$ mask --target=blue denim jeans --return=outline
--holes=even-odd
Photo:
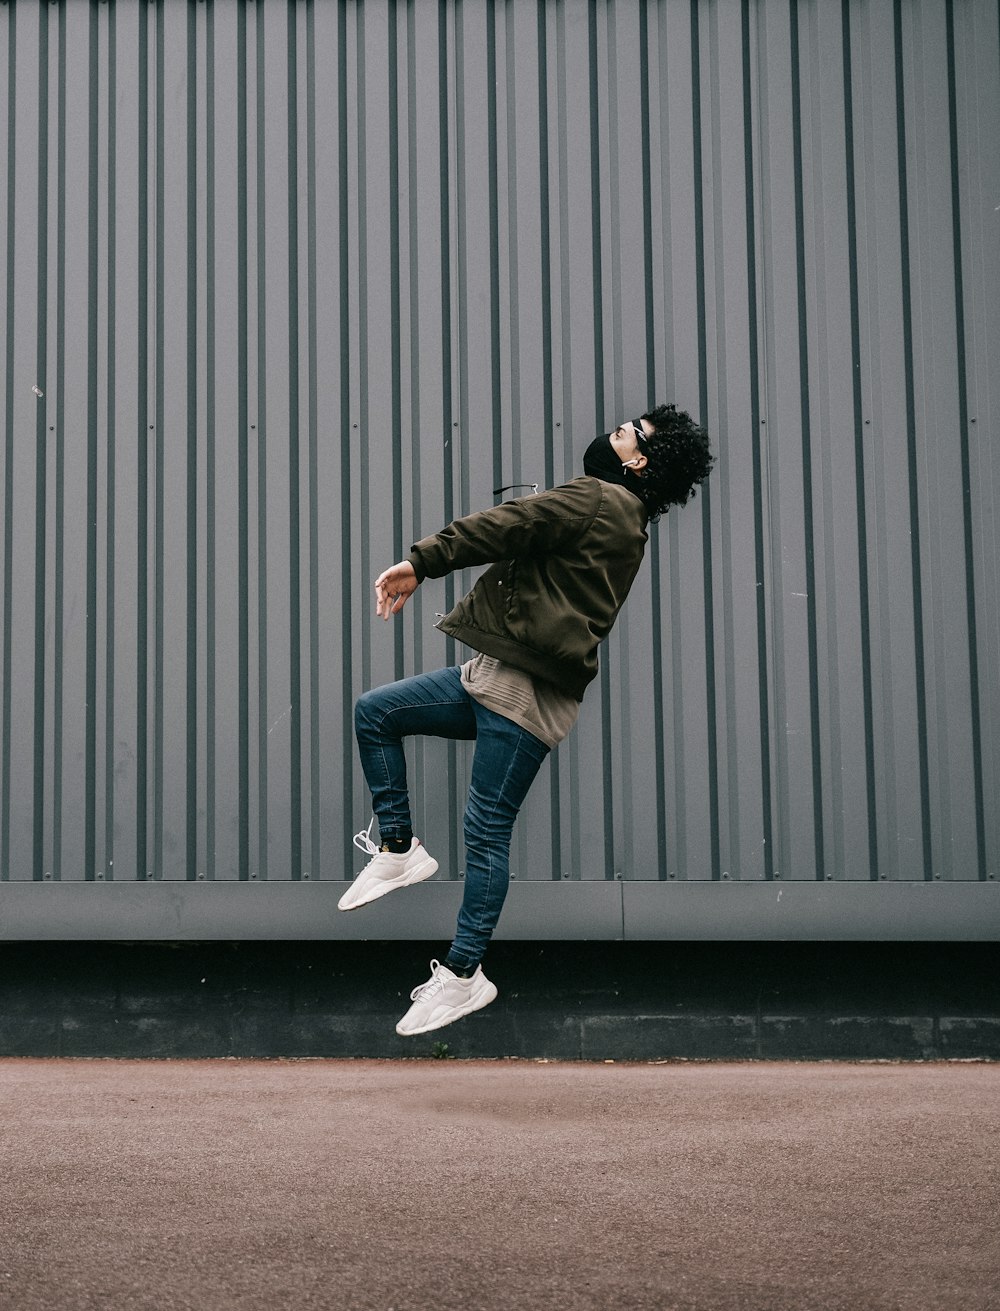
[[[499,918],[509,883],[509,850],[513,823],[549,748],[535,736],[477,702],[462,686],[459,668],[453,667],[395,682],[363,694],[355,705],[355,725],[361,762],[372,797],[382,839],[406,834],[411,828],[403,738],[421,735],[476,741],[469,794],[464,817],[466,864],[464,895],[449,959],[470,969],[480,961]]]

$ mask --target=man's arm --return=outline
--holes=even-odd
[[[439,532],[415,543],[407,558],[419,583],[426,577],[438,578],[458,569],[557,550],[580,536],[598,512],[601,502],[600,484],[593,479],[582,478],[539,495],[516,499],[490,509],[474,513],[454,521]]]
[[[601,491],[594,479],[579,479],[540,495],[518,499],[457,519],[440,531],[414,544],[407,559],[387,568],[375,581],[377,615],[386,620],[400,611],[425,577],[439,578],[457,569],[553,550],[579,536],[594,518],[601,504]]]

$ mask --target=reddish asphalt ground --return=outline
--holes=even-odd
[[[0,1308],[12,1311],[329,1308],[374,1311],[655,1308],[701,1311],[860,1311],[1000,1308],[1000,1064],[616,1064],[424,1061],[122,1061],[0,1060]]]

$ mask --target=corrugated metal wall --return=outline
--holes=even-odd
[[[0,872],[5,880],[344,878],[353,834],[369,814],[349,728],[352,699],[367,686],[457,658],[432,624],[471,578],[427,584],[393,629],[374,621],[370,579],[420,535],[493,500],[498,484],[564,481],[594,433],[658,400],[675,399],[709,426],[721,459],[705,495],[663,521],[575,732],[545,768],[518,826],[513,865],[523,879],[981,879],[1000,870],[1000,553],[994,519],[1000,476],[993,435],[1000,322],[1000,41],[996,0],[591,0],[418,0],[106,3],[17,1],[0,5],[2,260],[2,718]],[[414,749],[412,779],[419,828],[454,878],[469,748],[432,743]]]

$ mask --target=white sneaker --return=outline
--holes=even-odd
[[[343,911],[353,910],[377,899],[396,889],[408,886],[429,878],[438,870],[438,862],[430,856],[420,842],[414,837],[408,851],[397,854],[380,849],[370,838],[374,817],[367,829],[354,836],[353,843],[372,857],[368,864],[361,870],[338,903],[338,908]]]
[[[436,960],[431,960],[432,975],[430,980],[414,989],[411,994],[412,1005],[396,1026],[396,1033],[402,1036],[418,1035],[447,1025],[487,1005],[498,996],[497,987],[483,975],[481,964],[469,979],[461,978]]]

